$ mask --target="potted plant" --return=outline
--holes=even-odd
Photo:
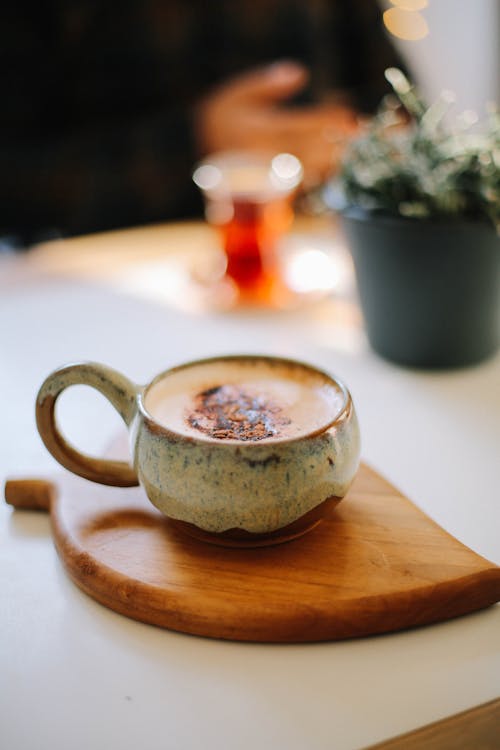
[[[499,344],[500,320],[500,117],[492,107],[486,128],[478,131],[470,127],[477,118],[465,112],[453,127],[444,125],[444,116],[451,102],[451,95],[445,94],[427,109],[413,87],[399,70],[390,69],[386,73],[399,101],[411,116],[411,122],[401,126],[394,103],[385,104],[363,134],[350,145],[334,188],[330,187],[330,195],[342,196],[341,222],[354,262],[362,310],[370,343],[379,354],[401,364],[420,367],[446,367],[461,366],[480,361],[495,352]]]

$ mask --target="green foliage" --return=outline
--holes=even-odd
[[[390,69],[385,73],[396,95],[385,100],[376,116],[366,128],[364,134],[352,142],[345,156],[339,177],[339,183],[345,203],[371,210],[380,210],[393,215],[424,218],[456,218],[491,221],[500,233],[500,114],[491,106],[486,123],[478,130],[471,131],[471,126],[476,124],[478,118],[471,112],[462,113],[453,126],[446,127],[443,120],[453,100],[449,93],[444,92],[437,102],[426,108],[413,87],[399,70]],[[398,111],[401,104],[413,119],[409,124],[403,124]]]

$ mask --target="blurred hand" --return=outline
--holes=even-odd
[[[284,107],[283,103],[304,88],[308,78],[308,71],[295,62],[282,62],[260,69],[251,71],[234,78],[223,84],[202,101],[197,112],[197,138],[201,156],[220,150],[269,150],[275,152],[291,152],[301,160],[304,168],[304,181],[306,188],[318,184],[335,171],[347,140],[356,134],[358,128],[356,114],[352,109],[342,105],[324,104],[301,107]]]

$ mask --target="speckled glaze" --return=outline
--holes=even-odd
[[[136,386],[116,371],[95,362],[68,366],[50,375],[40,389],[37,401],[37,420],[41,436],[50,452],[67,468],[94,481],[122,486],[139,482],[144,488],[151,502],[168,517],[193,525],[204,532],[217,534],[231,530],[242,530],[257,535],[273,533],[293,523],[330,498],[338,500],[344,497],[358,469],[360,450],[360,435],[355,411],[349,392],[341,382],[325,373],[319,373],[326,382],[335,386],[342,395],[342,404],[334,419],[315,431],[302,436],[270,442],[217,441],[182,435],[157,423],[144,407],[144,397],[150,387],[173,371],[165,371],[145,387]],[[59,432],[53,416],[55,400],[66,387],[78,383],[93,385],[111,401],[129,427],[134,471],[125,463],[104,461],[84,456],[66,444]],[[286,363],[320,372],[306,365],[270,357],[240,356],[235,359]],[[225,361],[236,357],[220,357],[202,362],[218,360]],[[123,470],[123,482],[117,479]],[[189,367],[199,362],[180,366]]]

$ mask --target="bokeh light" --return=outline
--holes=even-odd
[[[303,172],[303,168],[301,163],[298,158],[291,154],[287,153],[280,153],[273,158],[271,162],[271,181],[278,186],[292,188],[297,186],[302,178]]]
[[[420,13],[398,7],[394,7],[384,12],[383,17],[384,24],[389,32],[393,35],[403,40],[412,41],[416,41],[425,37],[429,32],[427,21]]]
[[[193,178],[196,185],[201,189],[206,191],[214,189],[220,185],[222,181],[222,174],[219,168],[211,164],[203,164],[194,171]]]
[[[390,0],[392,5],[396,6],[404,10],[411,11],[418,11],[423,9],[428,6],[428,0]]]

